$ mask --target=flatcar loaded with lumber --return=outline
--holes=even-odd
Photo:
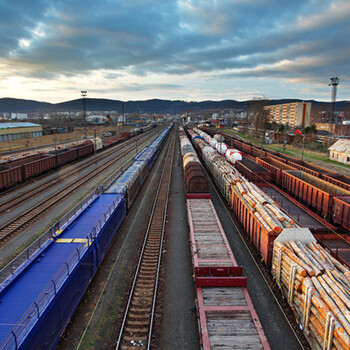
[[[304,228],[284,230],[282,234],[275,240],[272,271],[277,283],[286,297],[290,306],[295,310],[296,316],[308,340],[314,349],[333,349],[346,350],[350,349],[350,270],[334,258],[316,242],[310,231]]]

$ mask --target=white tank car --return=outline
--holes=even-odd
[[[216,142],[215,147],[216,149],[220,154],[224,156],[227,150],[227,145],[223,142]]]
[[[224,137],[220,134],[215,134],[214,137],[218,142],[224,142]]]
[[[242,160],[242,154],[239,150],[235,149],[227,149],[225,155],[226,159],[232,164],[235,164],[236,161]]]
[[[213,138],[210,140],[210,145],[215,149],[217,148],[215,146],[217,141]]]

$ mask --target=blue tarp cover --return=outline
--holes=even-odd
[[[0,294],[0,344],[30,306],[35,300],[60,268],[77,247],[83,243],[58,243],[53,241],[51,245],[43,251],[41,255],[31,263],[26,270],[14,280],[12,284]],[[118,194],[102,194],[74,221],[59,237],[59,239],[70,238],[84,238],[89,232],[99,219],[107,210],[115,199],[117,205],[124,197]]]

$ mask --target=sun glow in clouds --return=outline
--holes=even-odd
[[[79,0],[72,2],[43,2],[39,0],[33,0],[20,6],[16,1],[3,3],[0,18],[0,96],[45,100],[54,102],[77,98],[81,89],[89,90],[90,96],[128,100],[154,98],[195,100],[214,99],[248,99],[253,95],[259,94],[274,98],[319,99],[330,93],[328,85],[329,76],[340,76],[342,83],[338,91],[338,99],[346,99],[350,94],[349,82],[350,68],[348,61],[350,47],[348,36],[350,29],[350,6],[347,0],[330,0],[315,7],[315,0],[296,0],[292,3],[279,0],[269,0],[269,6],[262,0],[237,1],[193,0],[114,1],[84,2]]]

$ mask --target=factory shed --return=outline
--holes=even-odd
[[[329,149],[330,152],[329,157],[332,160],[337,161],[341,163],[348,164],[350,164],[350,140],[346,139],[340,139],[332,145]]]
[[[28,138],[42,136],[43,132],[42,126],[38,124],[27,122],[19,122],[17,123],[0,123],[0,141],[12,141],[12,140]]]

